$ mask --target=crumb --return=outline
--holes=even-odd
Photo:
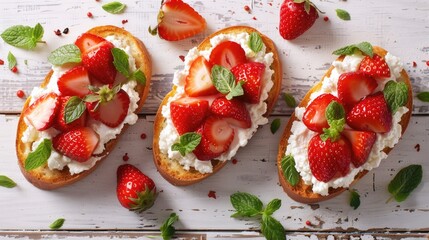
[[[216,192],[211,190],[210,192],[209,190],[208,197],[211,198],[217,199],[216,198]]]

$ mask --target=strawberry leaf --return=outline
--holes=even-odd
[[[65,221],[65,219],[63,218],[59,218],[49,225],[49,228],[53,230],[56,230],[62,227]]]
[[[359,193],[355,190],[351,190],[353,191],[350,191],[350,201],[349,203],[351,207],[355,210],[359,207],[361,202],[360,201],[360,197]]]
[[[271,124],[270,129],[273,135],[274,134],[275,134],[279,128],[281,124],[281,120],[278,118],[277,118],[273,120]]]
[[[231,217],[240,217],[238,216],[246,217],[250,217],[258,215],[260,215],[263,209],[263,204],[259,198],[251,194],[242,192],[238,192],[233,194],[230,196],[230,201],[232,205],[236,211]]]
[[[8,66],[10,70],[16,66],[17,65],[17,61],[15,56],[9,51],[7,58],[8,62]]]
[[[277,220],[271,216],[266,214],[262,214],[261,231],[263,235],[264,235],[267,240],[286,240],[285,230],[281,223]]]
[[[117,14],[122,13],[125,9],[126,5],[116,1],[115,1],[103,5],[102,8],[107,12],[113,14]]]
[[[403,106],[407,103],[408,97],[408,89],[407,85],[403,82],[396,82],[392,80],[388,82],[387,82],[383,91],[384,96],[389,107],[393,115],[396,111],[397,111],[399,107]]]
[[[325,111],[325,116],[328,122],[329,126],[330,127],[326,129],[323,129],[323,133],[320,138],[324,141],[326,141],[329,137],[333,143],[334,142],[337,141],[340,136],[340,135],[344,128],[345,122],[345,111],[343,106],[339,103],[335,101],[332,101],[328,106]]]
[[[421,101],[425,102],[429,102],[429,92],[421,92],[417,94],[417,98]]]
[[[249,47],[252,51],[256,53],[262,50],[263,44],[263,42],[261,36],[256,32],[252,32],[250,35],[249,44],[248,42]]]
[[[29,153],[25,161],[24,167],[27,171],[35,169],[41,166],[46,163],[51,154],[52,148],[52,144],[51,140],[47,139],[44,139],[38,146],[35,150]]]
[[[219,65],[214,65],[211,71],[211,77],[213,84],[215,87],[220,93],[227,94],[226,97],[229,101],[230,100],[234,97],[243,95],[244,93],[242,86],[244,84],[243,80],[236,84],[236,80],[234,76],[231,71],[224,67]]]
[[[84,104],[83,100],[76,96],[72,96],[67,102],[65,107],[64,116],[65,123],[68,124],[74,121],[82,116],[86,109],[86,105]]]
[[[265,214],[270,215],[271,215],[281,207],[281,200],[279,199],[274,199],[268,203],[264,211]]]
[[[360,42],[362,43],[350,45],[336,50],[331,54],[338,55],[353,55],[356,50],[358,50],[365,54],[366,55],[370,56],[372,59],[373,55],[373,50],[372,45],[368,42]]]
[[[179,216],[175,213],[171,213],[169,217],[163,224],[160,229],[162,238],[165,240],[170,240],[173,236],[175,232],[175,228],[172,225],[179,220]]]
[[[409,195],[420,183],[422,179],[422,175],[423,173],[421,165],[409,165],[399,171],[396,175],[391,181],[388,186],[388,190],[393,196],[387,200],[387,202],[394,198],[397,202],[401,202],[407,199]]]
[[[288,156],[284,156],[281,161],[281,165],[282,173],[285,178],[289,183],[292,186],[296,186],[296,185],[299,181],[300,176],[298,172],[295,167],[295,163],[294,159],[292,155],[286,155]]]
[[[114,60],[113,63],[117,71],[119,72],[127,78],[131,77],[130,76],[129,64],[128,57],[127,53],[121,49],[117,48],[112,48],[111,52],[113,56]]]
[[[296,101],[294,97],[290,94],[286,93],[284,93],[284,99],[288,107],[292,107],[290,108],[296,107]]]
[[[171,146],[172,151],[179,151],[182,156],[184,156],[189,153],[193,151],[199,144],[201,141],[201,135],[197,133],[193,132],[188,132],[190,133],[186,133],[181,136],[180,135],[179,143],[176,143]]]
[[[339,18],[343,20],[347,21],[351,20],[350,14],[346,11],[342,9],[336,9],[336,13]]]
[[[6,176],[2,175],[0,175],[0,186],[8,188],[12,188],[16,186],[17,185],[13,180]]]
[[[58,48],[51,53],[48,57],[48,61],[52,64],[58,66],[60,66],[66,63],[78,63],[82,61],[81,56],[81,52],[79,48],[74,44],[69,44]]]

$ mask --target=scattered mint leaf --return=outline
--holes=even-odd
[[[285,230],[284,228],[278,220],[267,214],[263,214],[262,216],[261,229],[262,234],[264,235],[267,240],[286,240]]]
[[[116,1],[115,1],[103,5],[102,8],[107,12],[113,14],[118,14],[122,13],[125,9],[126,5],[120,2]]]
[[[287,105],[287,106],[292,108],[296,107],[296,101],[294,97],[290,94],[286,93],[284,93],[284,99]]]
[[[133,73],[133,78],[136,79],[136,80],[139,84],[144,85],[146,84],[146,77],[144,73],[144,72],[139,69],[137,70]]]
[[[421,92],[417,94],[417,98],[421,101],[425,102],[429,102],[429,92]]]
[[[360,197],[359,193],[355,190],[351,190],[353,191],[350,191],[350,203],[349,203],[351,207],[355,208],[353,209],[355,210],[359,207],[361,202],[360,201]]]
[[[193,151],[199,144],[201,141],[201,135],[197,133],[193,132],[188,132],[190,133],[186,133],[181,136],[180,135],[179,143],[176,143],[172,145],[172,151],[179,151],[182,156],[184,156],[189,153]]]
[[[59,218],[49,225],[49,228],[53,230],[56,230],[62,227],[65,221],[65,219],[63,218]]]
[[[123,75],[128,78],[130,77],[129,62],[127,53],[121,49],[117,48],[112,48],[112,50],[111,51],[114,59],[113,63],[116,69]]]
[[[372,59],[373,55],[373,50],[372,45],[368,42],[360,42],[362,43],[350,45],[336,50],[331,54],[338,55],[350,55],[354,54],[355,51],[358,50],[365,54],[366,55],[370,56]]]
[[[397,111],[399,107],[403,106],[407,103],[408,97],[408,89],[407,85],[403,82],[396,82],[392,80],[388,82],[387,82],[383,91],[384,96],[389,107],[393,115],[396,111]]]
[[[158,34],[158,27],[156,27],[152,29],[150,25],[148,28],[148,32],[152,35],[154,36]]]
[[[250,35],[249,44],[248,42],[249,47],[252,51],[256,53],[262,50],[263,44],[263,42],[261,36],[256,32],[252,32]]]
[[[211,71],[211,77],[213,84],[215,87],[220,93],[227,94],[226,99],[230,100],[234,97],[243,95],[244,94],[244,90],[242,89],[243,81],[241,81],[237,84],[234,76],[231,71],[224,67],[219,65],[214,65]]]
[[[28,65],[28,60],[26,58],[24,61],[25,66],[26,65]]]
[[[60,47],[53,51],[48,57],[48,61],[52,64],[58,66],[60,66],[66,63],[79,63],[82,61],[81,56],[81,52],[79,48],[74,44],[69,44]]]
[[[8,66],[10,70],[16,66],[17,65],[17,61],[15,56],[9,51],[7,58],[8,62]]]
[[[238,216],[246,217],[250,217],[255,216],[261,214],[261,213],[263,209],[263,204],[259,198],[251,194],[242,192],[239,192],[235,193],[230,196],[230,200],[232,205],[235,209],[237,211],[230,217],[240,217]]]
[[[29,153],[25,161],[25,166],[24,166],[27,171],[30,170],[36,169],[36,168],[41,166],[45,163],[46,163],[51,154],[52,148],[52,144],[51,140],[47,139],[44,139],[38,146],[35,150]]]
[[[299,181],[300,176],[298,172],[295,167],[295,163],[294,159],[292,155],[286,155],[288,156],[284,156],[281,161],[281,167],[283,175],[288,182],[289,182],[291,186],[296,186],[296,185]]]
[[[268,203],[264,211],[266,214],[271,215],[281,207],[281,200],[279,199],[273,199],[272,201]]]
[[[388,186],[388,191],[393,195],[386,201],[389,202],[393,198],[398,202],[404,201],[409,195],[421,182],[423,173],[421,165],[409,165],[399,171],[396,175],[391,181]]]
[[[173,236],[175,232],[175,228],[172,225],[180,219],[176,213],[171,213],[169,217],[163,224],[160,229],[162,238],[165,240],[170,240]]]
[[[336,9],[336,13],[339,18],[343,20],[347,21],[351,20],[350,14],[346,11],[342,9]]]
[[[0,186],[8,188],[12,188],[16,186],[17,185],[13,180],[6,176],[2,175],[0,175]]]
[[[13,46],[20,48],[27,49],[31,49],[35,48],[38,42],[42,42],[41,40],[43,36],[44,31],[42,26],[38,23],[34,28],[28,26],[18,25],[13,26],[8,28],[0,35],[5,42]]]
[[[325,116],[328,122],[329,126],[330,127],[326,129],[323,129],[323,135],[322,133],[321,138],[324,142],[325,141],[329,138],[334,142],[338,140],[338,138],[342,135],[340,135],[344,128],[345,122],[345,111],[343,106],[339,103],[335,101],[332,101],[328,106],[325,111]]]
[[[81,115],[85,112],[86,108],[86,105],[83,100],[76,96],[73,96],[67,101],[64,112],[65,123],[68,124],[72,122],[81,117]]]
[[[275,134],[279,128],[281,124],[281,120],[278,118],[277,118],[273,120],[271,124],[270,129],[272,134]]]

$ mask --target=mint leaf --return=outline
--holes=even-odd
[[[407,103],[408,97],[408,89],[407,85],[403,82],[396,82],[392,80],[388,82],[387,82],[383,91],[384,96],[389,107],[393,115],[396,111],[397,111],[399,107],[403,106]]]
[[[284,93],[284,99],[288,107],[292,107],[290,108],[296,107],[296,101],[294,97],[290,94],[286,93]]]
[[[360,42],[362,43],[350,45],[336,50],[331,54],[338,55],[353,55],[355,51],[359,50],[360,51],[366,55],[370,56],[372,59],[373,55],[373,50],[372,45],[368,42]]]
[[[261,214],[261,213],[263,209],[263,204],[259,198],[251,194],[242,192],[238,192],[233,194],[230,196],[230,201],[232,205],[236,211],[231,217],[236,217],[240,216],[245,217],[250,217],[255,216]]]
[[[180,219],[176,213],[171,213],[169,217],[163,224],[160,229],[162,238],[165,240],[170,240],[173,236],[175,232],[175,228],[172,225]]]
[[[47,139],[44,139],[38,146],[35,150],[29,153],[25,161],[24,167],[26,171],[35,169],[41,166],[46,163],[51,154],[52,148],[52,144],[51,140]]]
[[[261,231],[267,240],[286,240],[286,237],[285,230],[279,221],[278,221],[271,216],[266,214],[263,214],[262,216]]]
[[[421,101],[425,102],[429,102],[429,92],[421,92],[417,94],[417,98]]]
[[[103,5],[102,8],[107,12],[113,14],[117,14],[122,13],[125,9],[126,5],[116,1],[115,1]]]
[[[360,201],[360,197],[359,193],[355,190],[350,191],[351,194],[350,195],[350,203],[349,201],[350,206],[354,208],[355,211],[358,207],[359,207],[361,202]]]
[[[215,65],[214,67],[213,65],[211,72],[211,76],[213,84],[215,87],[220,93],[227,94],[226,97],[229,101],[230,100],[234,97],[243,95],[244,93],[243,89],[242,88],[243,81],[241,81],[237,84],[234,76],[231,71],[224,67],[219,65]]]
[[[263,42],[261,36],[256,32],[251,32],[249,40],[248,45],[251,50],[256,53],[262,50],[263,44]]]
[[[65,219],[63,218],[59,218],[49,225],[49,228],[53,230],[56,230],[62,227],[65,221]]]
[[[172,145],[172,151],[179,151],[182,156],[184,156],[189,153],[193,151],[199,144],[201,141],[201,135],[197,133],[193,132],[188,132],[190,133],[186,133],[181,136],[180,135],[179,143],[176,143]]]
[[[58,66],[60,66],[66,63],[79,63],[82,61],[81,56],[81,52],[79,48],[74,44],[69,44],[60,47],[53,51],[48,57],[48,61],[52,64]]]
[[[73,96],[67,101],[64,112],[65,123],[68,124],[74,121],[82,116],[86,109],[86,105],[83,100],[76,96]]]
[[[271,215],[281,207],[281,200],[279,199],[273,199],[272,201],[268,203],[264,211],[265,214],[270,215]]]
[[[387,202],[394,198],[397,202],[401,202],[405,200],[409,195],[420,183],[422,179],[422,175],[423,173],[421,165],[409,165],[399,171],[396,175],[391,181],[388,186],[388,191],[393,195],[387,201]]]
[[[8,66],[10,70],[16,66],[17,65],[17,61],[15,56],[9,51],[7,58],[8,62]]]
[[[333,120],[337,120],[341,119],[345,117],[345,110],[343,106],[339,103],[336,101],[332,101],[327,107],[325,111],[325,116],[328,122]]]
[[[128,57],[127,53],[121,49],[117,48],[113,48],[111,51],[114,59],[113,63],[118,72],[119,72],[126,77],[129,78],[130,76],[129,64]]]
[[[136,70],[133,74],[133,78],[136,79],[136,80],[139,84],[144,85],[146,84],[146,77],[144,73],[140,69]]]
[[[286,155],[288,156],[284,156],[281,161],[281,165],[282,173],[285,178],[290,184],[292,186],[297,186],[295,185],[299,182],[300,176],[297,170],[296,171],[295,163],[294,159],[292,155]]]
[[[334,142],[338,140],[341,135],[339,134],[343,131],[345,123],[345,111],[343,106],[339,103],[335,101],[332,101],[327,107],[325,111],[325,116],[328,122],[329,126],[329,128],[323,130],[324,133],[321,136],[321,140],[326,141],[329,137],[333,143]]]
[[[32,35],[33,39],[35,42],[39,42],[42,38],[44,33],[44,30],[40,23],[37,23],[35,27],[33,28]]]
[[[2,175],[0,175],[0,186],[8,188],[12,188],[16,186],[17,185],[13,180],[6,176]]]
[[[346,11],[342,9],[336,9],[336,13],[339,18],[346,21],[351,20],[350,14]]]
[[[236,96],[240,96],[244,94],[244,90],[243,90],[242,86],[244,83],[244,81],[239,81],[231,90],[225,97],[229,100],[230,100],[234,97]]]
[[[270,129],[272,134],[275,134],[279,128],[281,124],[281,120],[278,118],[277,118],[273,120],[271,124]]]
[[[40,41],[43,36],[43,28],[39,23],[33,28],[28,26],[18,25],[13,26],[6,29],[1,35],[2,39],[7,43],[11,45],[19,48],[28,49],[32,49],[36,47],[37,42],[42,42]]]

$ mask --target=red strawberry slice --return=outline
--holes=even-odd
[[[349,141],[351,143],[352,149],[352,160],[351,160],[355,167],[359,167],[363,165],[367,160],[373,146],[376,140],[376,133],[372,132],[364,131],[357,131],[349,129],[345,129],[342,133]]]
[[[92,34],[88,33],[84,33],[80,36],[79,36],[75,42],[75,45],[80,49],[81,53],[85,53],[94,46],[104,41],[105,41],[105,39],[99,36]]]
[[[92,47],[87,50],[82,56],[82,63],[89,73],[94,77],[100,82],[104,84],[113,84],[115,80],[117,72],[115,67],[113,64],[113,56],[110,49],[114,48],[114,45],[108,41],[104,41]]]
[[[383,58],[376,54],[374,54],[372,58],[368,56],[365,57],[361,62],[359,67],[359,71],[362,71],[377,79],[390,77],[390,71],[389,67],[386,62]]]
[[[363,98],[369,95],[376,89],[378,85],[375,79],[363,72],[350,72],[348,73],[344,73],[340,75],[338,82],[338,96],[342,103],[347,106],[350,107],[357,103]]]
[[[91,117],[99,121],[112,128],[116,127],[122,123],[127,115],[130,103],[130,99],[127,93],[122,89],[111,98],[113,99],[102,100],[94,102],[86,102],[87,109]]]
[[[39,98],[24,111],[24,116],[33,127],[40,131],[46,130],[52,126],[55,118],[58,112],[60,104],[58,95],[54,93],[51,93],[44,95]]]
[[[170,1],[165,1],[161,7],[160,13],[158,15],[158,33],[160,37],[166,40],[171,41],[175,41],[184,39],[195,35],[203,31],[206,27],[206,22],[204,18],[189,5],[180,0],[174,0]]]
[[[318,17],[318,12],[312,3],[308,0],[303,1],[291,0],[285,0],[281,6],[280,13],[279,32],[282,37],[287,40],[291,40],[296,38],[301,35],[309,29],[314,23]],[[305,9],[305,5],[309,6],[309,10],[308,13]]]
[[[205,100],[196,99],[196,98],[185,97],[174,101],[170,103],[170,109],[172,121],[176,129],[180,135],[188,132],[192,132],[198,129],[202,124],[209,112],[209,102]]]
[[[73,129],[67,132],[62,133],[53,138],[53,146],[55,150],[64,155],[70,158],[79,162],[84,162],[88,160],[91,156],[99,141],[99,135],[92,129],[88,127],[79,128]]]
[[[66,123],[65,117],[65,113],[66,107],[68,100],[72,97],[68,96],[64,96],[66,97],[59,97],[60,107],[55,119],[54,127],[62,132],[65,132],[70,130],[74,128],[84,127],[86,123],[86,111],[77,119],[72,122],[68,123]]]
[[[329,138],[325,141],[321,140],[320,133],[311,139],[309,143],[308,150],[308,158],[311,172],[317,180],[324,182],[328,182],[334,178],[344,176],[348,174],[350,170],[351,156],[351,148],[350,144],[347,139],[341,136],[339,140],[332,142]]]
[[[252,124],[249,112],[246,107],[244,103],[237,99],[233,99],[229,100],[224,97],[219,97],[213,101],[210,107],[211,112],[216,115],[225,120],[231,125],[246,129],[246,128],[250,128]]]
[[[259,103],[262,87],[262,81],[265,70],[265,65],[261,63],[257,62],[249,62],[247,63],[243,63],[232,68],[231,71],[234,75],[237,81],[235,82],[244,81],[243,87],[244,95],[239,98],[253,104]]]
[[[60,92],[62,96],[73,96],[84,97],[90,93],[89,87],[91,83],[88,75],[88,71],[82,66],[76,66],[63,74],[58,80],[58,87]]]
[[[188,76],[186,77],[185,84],[185,93],[189,96],[194,97],[212,95],[218,93],[218,92],[212,82],[211,77],[211,66],[207,60],[203,56],[199,56],[191,63]]]
[[[380,92],[373,95],[367,97],[362,100],[351,109],[347,114],[346,120],[348,125],[354,129],[358,130],[367,131],[371,131],[379,133],[384,133],[390,131],[392,124],[392,115],[389,109],[385,99],[383,93]]]
[[[228,150],[230,145],[234,138],[234,129],[229,126],[228,122],[220,118],[212,116],[207,118],[202,127],[196,131],[202,135],[201,142],[193,152],[199,160],[209,160],[217,157]]]
[[[327,107],[332,101],[336,101],[340,103],[339,99],[331,94],[326,94],[326,93],[319,96],[312,101],[306,109],[304,113],[302,121],[310,130],[322,133],[324,128],[329,128],[329,125],[325,116],[325,112]]]
[[[216,46],[212,51],[209,58],[209,61],[211,65],[220,65],[230,70],[232,68],[239,64],[244,63],[247,61],[244,49],[241,46],[241,45],[235,42],[231,41],[225,41]]]

